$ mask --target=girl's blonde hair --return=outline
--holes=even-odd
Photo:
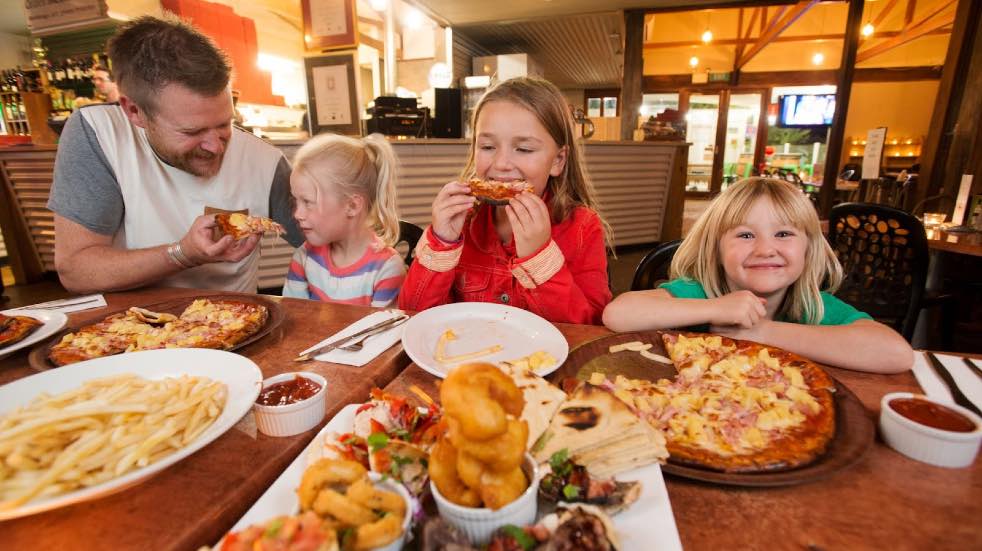
[[[698,219],[679,247],[672,261],[670,276],[674,278],[687,278],[700,282],[709,298],[721,296],[731,292],[727,285],[720,255],[720,240],[727,231],[746,222],[746,216],[760,198],[768,198],[781,222],[805,231],[807,243],[803,273],[790,287],[774,317],[796,322],[801,319],[810,324],[818,324],[825,314],[820,291],[835,292],[842,280],[842,268],[822,232],[816,211],[806,196],[796,186],[781,180],[755,177],[738,181],[714,199],[708,208]]]
[[[347,196],[357,194],[366,198],[369,206],[368,210],[373,229],[387,246],[395,245],[399,235],[399,222],[396,201],[395,181],[397,161],[391,146],[381,134],[374,134],[362,139],[333,134],[321,134],[312,138],[297,151],[293,161],[293,170],[303,172],[317,184],[318,194],[335,191]]]
[[[552,193],[550,212],[553,223],[558,223],[566,219],[575,207],[582,205],[593,209],[601,219],[608,247],[613,247],[612,229],[600,214],[596,193],[584,163],[581,147],[574,137],[574,123],[565,98],[557,87],[549,81],[535,77],[518,77],[497,83],[482,96],[474,110],[470,123],[472,133],[476,132],[476,124],[485,105],[493,101],[506,101],[514,103],[534,114],[558,146],[566,149],[566,162],[562,173],[558,176],[550,176],[547,187]],[[461,182],[475,176],[475,152],[477,142],[476,138],[472,141],[466,164],[460,176]]]

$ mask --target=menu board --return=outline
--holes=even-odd
[[[868,131],[862,167],[861,179],[875,179],[879,178],[884,145],[887,131],[887,127],[880,127]]]

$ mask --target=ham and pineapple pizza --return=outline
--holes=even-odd
[[[30,316],[11,316],[0,314],[0,348],[17,343],[25,338],[44,324],[40,321]]]
[[[285,233],[283,226],[276,222],[268,218],[264,217],[250,216],[243,213],[219,213],[215,215],[215,222],[223,234],[232,236],[234,240],[239,240],[247,237],[251,235],[261,235],[265,233],[274,233],[278,235]]]
[[[508,181],[501,181],[493,179],[486,179],[474,178],[467,181],[472,195],[488,203],[498,205],[508,204],[508,201],[523,192],[527,192],[534,193],[534,188],[531,184],[524,180]]]
[[[665,433],[670,462],[728,472],[760,472],[792,469],[812,462],[824,453],[835,433],[834,386],[832,379],[814,363],[790,353],[757,343],[704,334],[662,333],[665,347],[678,372],[675,380],[643,381],[618,377],[613,381],[605,381],[619,398],[635,408],[638,414]],[[597,383],[604,377],[594,373]]]
[[[166,348],[207,348],[228,350],[249,338],[262,328],[268,317],[268,309],[263,305],[245,301],[196,299],[179,316],[153,312],[140,308],[131,308],[125,312],[111,315],[100,321],[68,334],[50,350],[48,357],[56,365],[60,366],[85,360],[132,351]]]

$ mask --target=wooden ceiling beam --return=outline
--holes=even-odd
[[[900,0],[889,0],[889,1],[871,22],[874,28],[879,26],[885,19],[899,1]]]
[[[944,9],[953,4],[952,0],[919,21],[906,28],[897,36],[884,40],[877,44],[862,50],[856,55],[856,62],[860,63],[921,37],[933,31],[945,28],[954,22],[954,13],[943,14]]]
[[[778,36],[771,43],[805,42],[821,40],[841,40],[845,37],[843,33],[829,33],[831,34]],[[700,40],[691,40],[689,41],[661,42],[648,42],[642,47],[646,50],[651,50],[697,46],[704,45]],[[713,44],[719,46],[729,46],[754,43],[755,39],[746,39],[735,38],[714,40]],[[899,36],[903,31],[885,31],[876,35],[877,38],[889,38]],[[950,27],[941,27],[926,34],[937,35],[950,33]]]
[[[903,30],[909,27],[916,9],[917,0],[907,0],[907,2],[903,24]]]
[[[793,7],[789,9],[785,6],[768,26],[767,30],[736,64],[736,68],[739,69],[743,67],[766,46],[810,9],[819,2],[816,0],[802,0]],[[787,11],[785,15],[778,20],[778,16],[783,13]]]

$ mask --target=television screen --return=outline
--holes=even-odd
[[[836,103],[834,94],[824,94],[822,95],[788,95],[780,97],[780,112],[778,126],[791,127],[820,126],[831,125]]]

